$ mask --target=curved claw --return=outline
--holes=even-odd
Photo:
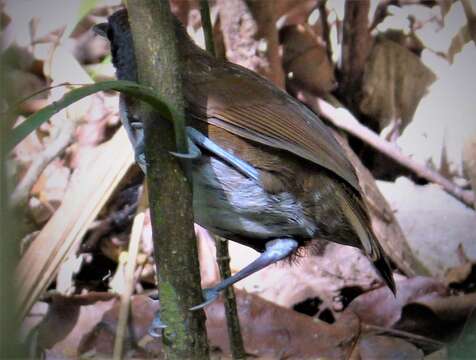
[[[157,312],[149,328],[148,332],[151,337],[157,338],[162,336],[162,330],[168,327],[167,326],[167,325],[163,323],[160,317],[160,314]]]
[[[219,295],[219,291],[218,291],[214,288],[208,288],[203,290],[203,295],[205,299],[205,301],[204,302],[189,309],[191,311],[195,311],[201,309],[202,309],[207,306],[213,302],[217,299]]]
[[[182,159],[193,160],[197,159],[201,157],[201,152],[199,151],[193,151],[189,153],[168,152],[174,156]]]
[[[187,153],[170,152],[170,154],[177,157],[182,159],[193,160],[199,159],[202,155],[201,151],[200,150],[193,142],[189,137],[188,140],[188,144],[189,152]]]
[[[143,172],[145,174],[147,173],[147,169],[148,163],[145,158],[145,154],[143,152],[141,153],[136,153],[135,158],[135,160],[136,162]]]

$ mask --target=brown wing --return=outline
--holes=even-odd
[[[323,167],[331,171],[343,179],[359,192],[360,190],[357,177],[351,164],[346,158],[342,149],[330,132],[318,117],[306,107],[268,81],[240,66],[228,63],[217,62],[211,66],[203,66],[202,71],[196,71],[186,72],[186,85],[185,94],[188,105],[188,113],[193,117],[224,129],[238,136],[272,147],[288,151]]]

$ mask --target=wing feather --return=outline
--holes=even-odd
[[[188,112],[191,117],[222,128],[236,135],[258,143],[290,152],[329,170],[341,178],[358,191],[360,191],[358,180],[352,166],[346,157],[343,150],[337,142],[329,130],[315,114],[305,106],[283,91],[279,89],[267,80],[240,66],[228,63],[225,67],[223,62],[216,61],[212,66],[204,66],[201,72],[195,68],[191,71],[187,71],[185,80],[188,84],[184,89],[188,108]]]

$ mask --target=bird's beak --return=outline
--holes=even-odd
[[[92,29],[95,34],[105,38],[107,39],[108,38],[107,35],[108,27],[109,27],[108,23],[100,23],[96,25],[92,27]]]

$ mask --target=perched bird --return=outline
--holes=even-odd
[[[396,292],[391,270],[383,250],[373,232],[355,171],[341,148],[331,133],[317,116],[305,106],[267,80],[245,68],[213,57],[194,44],[179,21],[175,20],[178,49],[182,60],[183,84],[188,125],[187,130],[191,146],[198,155],[192,160],[193,190],[193,205],[195,222],[216,234],[250,247],[262,253],[260,257],[237,273],[211,289],[206,289],[206,302],[196,307],[202,307],[215,299],[224,288],[269,265],[293,254],[301,247],[320,241],[330,241],[359,248],[365,253],[390,289]],[[126,10],[120,10],[112,15],[106,24],[96,25],[96,31],[110,39],[112,58],[119,79],[137,81],[135,54]],[[143,136],[140,120],[135,114],[135,100],[121,95],[121,119],[135,148],[137,161],[144,167]]]

